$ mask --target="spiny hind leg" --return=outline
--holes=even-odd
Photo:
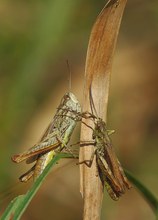
[[[25,183],[30,179],[32,178],[34,174],[35,167],[36,163],[34,166],[25,173],[19,177],[19,179],[21,182],[25,182]]]

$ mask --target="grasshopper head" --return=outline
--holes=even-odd
[[[66,107],[70,110],[74,111],[78,113],[81,113],[81,108],[80,104],[78,100],[74,94],[70,92],[69,92],[65,94],[63,98],[63,101]]]

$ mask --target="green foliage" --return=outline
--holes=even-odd
[[[8,219],[16,220],[20,219],[20,218],[29,204],[32,200],[33,198],[36,194],[42,184],[52,167],[56,164],[58,160],[62,158],[66,158],[71,157],[71,155],[65,154],[60,154],[56,156],[52,159],[52,160],[47,166],[41,175],[39,176],[30,189],[25,195],[20,195],[12,200],[11,202],[5,211],[1,218],[1,220],[10,220]]]
[[[36,194],[40,187],[43,183],[46,177],[50,171],[52,167],[56,164],[59,159],[64,158],[69,158],[73,156],[66,154],[59,154],[54,157],[52,161],[48,164],[43,173],[39,176],[30,189],[25,195],[20,195],[12,200],[9,205],[6,209],[1,218],[1,220],[7,220],[11,219],[16,220],[20,219],[20,218]],[[155,197],[150,191],[147,187],[146,187],[138,180],[128,171],[126,170],[125,172],[128,178],[135,187],[141,192],[148,203],[152,208],[155,214],[157,215],[158,211],[158,201]]]
[[[157,215],[158,211],[158,201],[156,197],[150,192],[150,190],[146,187],[136,178],[128,171],[127,170],[125,171],[127,178],[128,176],[128,178],[136,187],[141,193],[151,207],[156,215]]]

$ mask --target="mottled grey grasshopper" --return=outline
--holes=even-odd
[[[28,171],[19,178],[21,182],[26,182],[32,177],[35,179],[41,174],[46,166],[51,160],[55,155],[55,154],[60,152],[64,149],[65,149],[70,152],[70,150],[67,146],[68,143],[75,127],[80,117],[81,111],[81,107],[77,99],[74,94],[69,92],[64,95],[53,119],[50,123],[44,134],[39,142],[31,148],[23,153],[17,155],[13,155],[12,160],[17,163],[24,161],[25,159],[27,163],[30,163],[36,161],[34,166]]]
[[[92,143],[94,146],[94,151],[92,155],[91,156],[90,160],[83,161],[78,164],[80,164],[84,163],[88,166],[91,167],[94,157],[95,154],[99,173],[101,179],[107,190],[107,191],[112,199],[116,201],[124,193],[125,193],[126,188],[130,190],[131,187],[125,175],[122,167],[114,151],[111,140],[109,136],[114,131],[108,131],[106,127],[106,123],[100,118],[97,115],[97,114],[93,101],[91,92],[91,88],[90,91],[90,104],[92,113],[87,112],[83,113],[82,112],[82,117],[85,118],[89,118],[93,120],[94,124],[94,128],[88,125],[84,124],[93,130],[92,139],[93,137],[94,142]],[[86,145],[86,141],[85,144],[83,141],[82,145]],[[95,115],[94,116],[93,110],[95,111]]]

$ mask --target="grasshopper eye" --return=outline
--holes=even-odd
[[[70,100],[70,97],[67,93],[65,96],[65,100],[67,101]]]

